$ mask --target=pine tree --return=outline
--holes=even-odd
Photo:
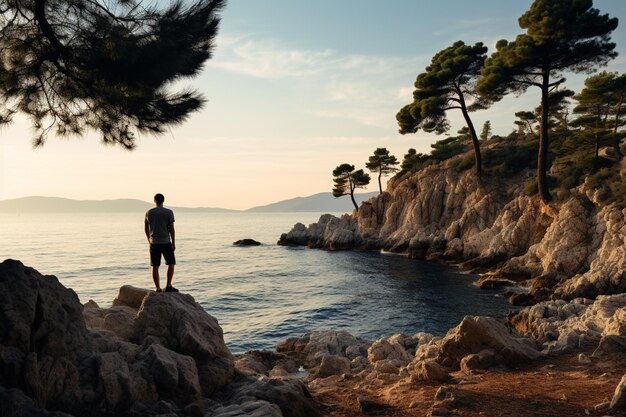
[[[491,124],[489,120],[485,121],[480,135],[480,139],[484,141],[488,140],[491,137],[492,133]]]
[[[421,128],[425,131],[440,134],[448,131],[450,127],[446,114],[450,110],[460,110],[463,116],[471,137],[475,156],[475,171],[479,177],[482,173],[482,163],[479,142],[469,112],[487,107],[487,100],[476,100],[475,85],[486,57],[487,48],[481,43],[477,43],[473,46],[467,45],[462,41],[457,41],[451,46],[441,51],[435,55],[424,73],[419,74],[415,82],[414,101],[401,109],[396,116],[400,129],[400,134],[414,133]]]
[[[396,167],[399,163],[395,156],[389,154],[389,151],[385,148],[377,148],[372,156],[369,157],[369,160],[366,164],[366,168],[374,173],[378,173],[378,182],[380,193],[382,195],[382,188],[381,177],[398,171]]]
[[[196,91],[171,87],[172,83],[197,75],[210,56],[219,21],[216,13],[224,6],[224,0],[175,0],[162,7],[158,2],[143,2],[139,0],[3,0],[0,9],[0,123],[10,123],[15,113],[21,113],[31,120],[35,129],[34,146],[42,146],[51,131],[58,136],[82,135],[88,129],[98,131],[104,144],[118,144],[130,150],[134,147],[136,133],[161,134],[170,127],[183,122],[203,105],[205,99]]]
[[[625,86],[626,74],[621,76],[616,73],[604,71],[596,75],[586,78],[582,92],[574,97],[578,104],[574,109],[574,113],[579,116],[571,123],[575,126],[582,128],[584,136],[592,139],[594,146],[594,153],[596,160],[601,142],[607,142],[611,143],[617,156],[622,157],[619,145],[620,137],[618,130],[623,125],[622,114],[622,108],[626,90]]]
[[[356,211],[358,211],[358,206],[354,198],[354,191],[358,188],[363,188],[369,184],[370,180],[369,174],[365,173],[363,169],[357,170],[355,172],[355,166],[345,163],[336,167],[332,173],[333,175],[334,187],[332,191],[333,196],[336,198],[349,194]]]
[[[566,81],[562,74],[567,71],[580,72],[589,72],[606,63],[617,55],[614,50],[616,45],[610,41],[610,34],[618,26],[618,20],[610,17],[606,14],[602,15],[593,6],[592,0],[535,0],[528,11],[519,18],[519,25],[526,33],[518,35],[514,41],[501,40],[496,43],[496,51],[485,62],[481,77],[476,86],[478,93],[490,101],[497,101],[510,92],[520,94],[532,86],[539,88],[541,92],[541,117],[538,155],[537,182],[540,195],[544,203],[551,200],[547,179],[549,135],[549,93]]]

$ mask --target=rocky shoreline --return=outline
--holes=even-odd
[[[464,154],[434,165],[391,179],[384,193],[363,203],[358,211],[338,217],[328,214],[322,215],[319,221],[308,226],[299,223],[279,238],[278,245],[296,245],[333,250],[381,250],[404,254],[413,258],[458,263],[463,269],[485,273],[479,285],[489,288],[523,285],[528,291],[507,293],[510,302],[517,305],[529,305],[552,299],[572,300],[581,297],[593,299],[600,295],[626,293],[626,208],[604,200],[607,193],[603,185],[584,183],[553,203],[546,205],[536,196],[523,196],[524,185],[533,177],[533,170],[524,170],[507,178],[488,176],[479,179],[470,171],[458,171],[457,167]],[[626,182],[626,158],[620,161],[620,174]],[[496,142],[491,148],[506,145]]]
[[[226,346],[217,319],[207,314],[191,295],[157,293],[124,285],[110,308],[102,309],[92,301],[81,304],[76,294],[50,275],[43,275],[15,260],[0,263],[0,416],[213,416],[298,417],[372,415],[395,416],[522,416],[597,415],[626,416],[626,209],[602,200],[603,188],[585,183],[555,203],[544,205],[538,198],[519,195],[531,172],[521,171],[513,178],[487,177],[479,181],[469,172],[457,172],[455,158],[391,180],[386,193],[364,203],[358,212],[338,218],[326,214],[309,227],[299,224],[281,237],[279,244],[339,250],[347,249],[386,250],[428,260],[460,263],[463,268],[485,272],[477,285],[490,290],[524,286],[527,291],[509,291],[509,301],[526,306],[502,321],[489,317],[467,316],[443,337],[425,333],[389,335],[373,342],[340,330],[322,329],[278,342],[275,351],[251,351],[234,356]],[[626,163],[622,159],[621,172],[626,174]]]
[[[532,415],[558,415],[538,411],[558,409],[585,410],[591,415],[626,415],[626,339],[626,294],[597,297],[596,301],[585,299],[547,301],[521,310],[505,323],[489,317],[468,316],[442,338],[424,332],[413,335],[395,334],[371,342],[342,331],[323,329],[279,342],[275,351],[252,351],[233,356],[224,343],[222,331],[216,319],[205,312],[190,295],[157,293],[128,286],[122,287],[111,308],[99,308],[92,300],[82,306],[74,292],[60,284],[56,277],[44,275],[15,261],[5,260],[0,266],[0,415],[15,416],[233,416],[304,416],[372,414],[380,415],[530,415],[526,409],[502,414],[489,409],[485,398],[476,403],[469,400],[479,393],[489,399],[499,398],[481,390],[499,390],[499,384],[491,381],[505,376],[522,384],[538,373],[563,374],[564,382],[551,381],[546,391],[562,385],[576,372],[597,386],[587,399],[598,403],[581,409],[579,397],[536,406]],[[569,362],[557,366],[551,363],[569,358]]]

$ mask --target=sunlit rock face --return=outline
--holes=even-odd
[[[521,311],[511,317],[510,322],[518,330],[533,338],[545,353],[560,353],[584,350],[592,352],[594,357],[609,356],[617,354],[626,355],[626,293],[607,296],[598,296],[596,300],[578,298],[568,302],[564,300],[557,300],[542,302]]]
[[[517,302],[530,304],[548,299],[552,296],[568,300],[578,297],[594,298],[599,295],[626,292],[626,210],[614,204],[603,204],[585,182],[568,197],[545,206],[537,197],[522,196],[523,186],[534,177],[534,171],[526,170],[507,178],[486,175],[479,181],[471,171],[457,172],[456,157],[389,181],[386,192],[363,203],[358,212],[338,218],[328,214],[322,216],[319,221],[308,226],[298,224],[289,232],[282,235],[278,244],[291,244],[330,249],[380,249],[407,254],[411,257],[462,262],[464,267],[491,271],[494,278],[524,281],[530,291]]]

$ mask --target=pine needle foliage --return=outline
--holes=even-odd
[[[128,149],[134,148],[137,133],[162,134],[170,127],[184,122],[191,113],[201,108],[205,100],[197,91],[173,87],[173,83],[198,75],[204,64],[210,57],[219,22],[217,14],[224,6],[224,0],[174,1],[159,7],[159,2],[136,0],[3,0],[0,5],[0,123],[10,123],[15,113],[22,113],[31,121],[35,131],[33,145],[42,146],[51,132],[58,136],[81,136],[88,130],[98,131],[105,144],[116,144]]]

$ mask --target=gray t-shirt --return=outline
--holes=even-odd
[[[174,221],[174,215],[172,210],[162,207],[154,207],[146,212],[145,221],[149,226],[150,234],[150,243],[157,244],[165,244],[170,243],[170,226]]]

